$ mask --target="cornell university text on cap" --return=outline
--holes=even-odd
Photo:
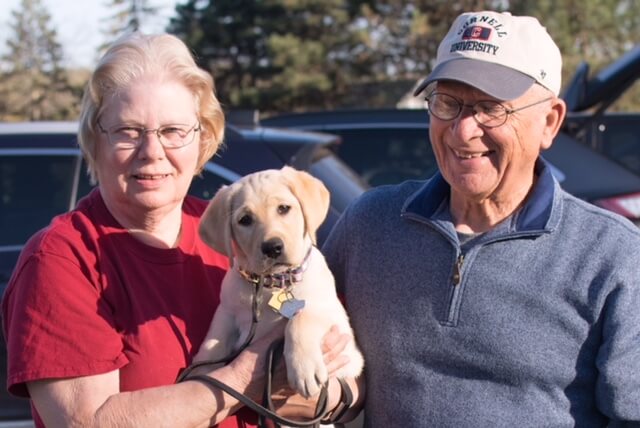
[[[485,11],[462,14],[456,19],[445,37],[439,45],[434,69],[413,94],[418,95],[431,83],[438,80],[449,80],[458,81],[472,86],[500,100],[510,100],[520,97],[536,82],[558,95],[561,87],[561,74],[562,60],[560,50],[545,29],[536,18],[525,16],[514,16],[507,12],[501,13]]]

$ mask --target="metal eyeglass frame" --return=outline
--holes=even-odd
[[[136,148],[141,145],[143,136],[149,133],[155,133],[158,140],[163,147],[167,149],[176,149],[188,146],[195,140],[195,133],[201,131],[201,123],[198,121],[190,128],[186,132],[185,137],[194,132],[190,141],[179,146],[167,145],[161,134],[160,130],[167,128],[175,127],[178,125],[172,124],[164,125],[154,129],[134,126],[130,126],[123,124],[112,126],[110,129],[121,127],[127,127],[138,130],[140,134],[134,144],[120,142],[112,140],[112,135],[111,131],[104,128],[98,118],[97,124],[101,133],[106,134],[109,142],[113,147],[121,145],[127,146],[127,148]]]
[[[432,97],[440,95],[450,98],[457,103],[458,106],[457,113],[451,117],[441,117],[433,110],[427,107],[430,113],[434,115],[437,118],[444,121],[450,121],[454,120],[460,116],[464,107],[469,107],[473,113],[472,115],[474,119],[478,124],[487,128],[496,128],[504,125],[511,114],[529,108],[547,101],[549,101],[554,97],[549,97],[521,107],[513,109],[510,109],[506,107],[500,102],[492,100],[480,100],[472,104],[465,104],[455,97],[446,93],[434,92],[424,98],[428,105],[432,103],[428,100]],[[502,118],[502,122],[498,124],[487,124],[478,119],[477,115],[480,113],[484,114],[488,116],[489,114],[476,110],[477,105],[482,103],[490,103],[504,110],[504,113],[500,113],[500,116],[490,117],[488,121],[498,118]]]

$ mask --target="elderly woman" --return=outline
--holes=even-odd
[[[198,68],[184,43],[170,35],[146,36],[134,34],[118,40],[104,55],[88,83],[82,105],[79,142],[91,175],[99,185],[70,212],[56,218],[26,244],[2,302],[4,325],[8,346],[8,388],[14,394],[31,398],[36,427],[141,427],[146,426],[197,427],[220,423],[225,427],[246,426],[241,406],[235,399],[200,381],[175,382],[180,370],[189,364],[203,339],[219,300],[219,288],[229,262],[201,242],[196,227],[207,202],[186,195],[193,177],[198,174],[223,141],[224,117],[209,74]],[[254,343],[227,366],[206,373],[255,398],[260,396],[264,382],[264,358],[269,342]],[[325,338],[325,357],[330,371],[345,363],[340,353],[347,338],[331,331]],[[293,396],[288,400],[299,405],[291,414],[313,413],[313,404]],[[335,382],[330,382],[329,406],[336,405],[340,392]]]

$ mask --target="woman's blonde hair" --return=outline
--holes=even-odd
[[[206,163],[215,153],[223,141],[225,120],[221,106],[215,94],[213,78],[210,74],[197,66],[191,53],[184,43],[176,37],[168,34],[152,35],[144,35],[140,33],[131,33],[117,40],[106,52],[97,65],[88,82],[83,95],[79,122],[78,141],[88,167],[88,171],[93,181],[96,182],[96,160],[97,120],[102,112],[105,96],[127,88],[132,82],[142,77],[163,74],[184,84],[193,94],[196,99],[198,116],[201,128],[200,143],[200,150],[196,173],[200,173]]]

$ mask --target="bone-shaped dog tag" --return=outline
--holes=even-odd
[[[293,318],[299,310],[300,311],[305,305],[305,300],[299,300],[294,298],[290,298],[282,303],[281,308],[280,306],[279,312],[282,316],[288,319]]]

